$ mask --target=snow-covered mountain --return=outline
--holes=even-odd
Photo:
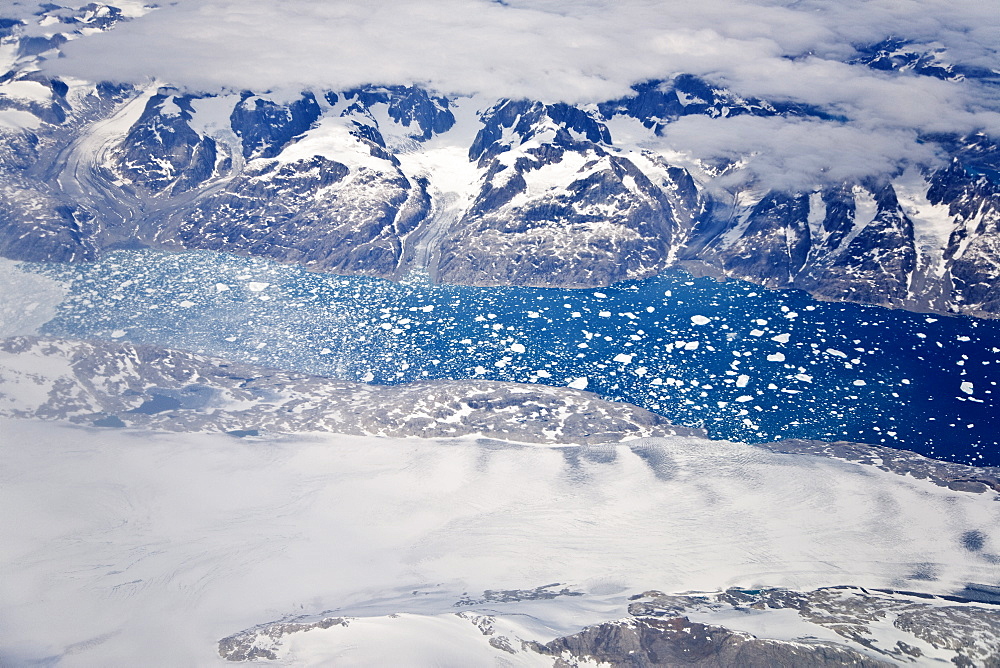
[[[950,159],[931,171],[900,163],[895,170],[804,190],[775,188],[758,179],[719,179],[740,173],[745,155],[721,162],[675,151],[668,138],[671,125],[684,117],[831,120],[830,113],[808,105],[744,97],[696,76],[681,74],[635,85],[629,97],[588,104],[446,96],[411,86],[369,86],[356,89],[289,92],[196,93],[154,84],[142,87],[50,79],[37,69],[67,40],[112,27],[136,12],[94,4],[76,12],[50,8],[32,20],[49,26],[44,46],[30,21],[6,21],[1,44],[9,62],[0,84],[0,253],[11,258],[37,260],[89,260],[109,248],[143,245],[179,249],[208,249],[295,262],[316,270],[399,278],[420,270],[443,282],[584,287],[649,276],[676,264],[696,273],[736,277],[772,287],[799,287],[823,298],[991,317],[1000,312],[997,253],[1000,236],[1000,148],[985,134],[942,134],[921,138]],[[946,51],[899,40],[855,47],[852,66],[955,82],[973,78],[994,86],[995,72],[949,63]]]

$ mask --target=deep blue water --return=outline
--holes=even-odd
[[[705,427],[712,437],[751,442],[796,438],[855,440],[914,450],[933,457],[983,465],[1000,465],[1000,431],[995,406],[1000,378],[1000,322],[935,316],[851,304],[820,302],[799,291],[772,291],[734,280],[722,283],[677,272],[597,290],[442,286],[310,273],[298,267],[205,252],[175,254],[152,251],[121,251],[93,265],[24,265],[32,270],[71,283],[71,294],[43,331],[50,335],[115,339],[187,349],[265,365],[387,385],[425,378],[471,378],[581,386],[606,398],[639,404],[680,424]]]

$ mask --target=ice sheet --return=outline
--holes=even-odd
[[[713,591],[730,586],[807,588],[845,583],[947,592],[967,581],[997,582],[1000,567],[961,546],[963,531],[980,530],[987,541],[999,541],[1000,511],[990,496],[961,493],[862,466],[806,456],[777,455],[749,446],[693,439],[647,440],[626,446],[559,448],[505,445],[499,442],[399,440],[312,435],[273,441],[214,436],[122,432],[0,420],[0,535],[0,567],[7,576],[0,580],[0,662],[16,664],[58,656],[62,665],[209,665],[216,660],[216,641],[234,632],[288,615],[340,610],[346,615],[389,595],[396,612],[435,615],[458,611],[453,602],[489,589],[529,589],[557,581],[592,597],[641,591]],[[560,632],[600,620],[576,603],[578,615],[552,622]],[[435,596],[399,596],[403,592],[432,591]]]

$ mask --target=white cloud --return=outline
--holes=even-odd
[[[810,75],[823,75],[824,55],[844,56],[845,45],[897,35],[941,39],[961,30],[967,31],[953,45],[973,53],[967,32],[998,21],[990,10],[928,0],[822,3],[785,3],[762,0],[703,0],[695,5],[637,0],[584,0],[568,4],[551,0],[511,0],[502,4],[486,0],[386,0],[376,3],[298,0],[179,0],[111,32],[76,41],[65,48],[68,58],[52,68],[80,75],[132,80],[153,76],[173,83],[205,88],[220,87],[273,88],[287,85],[341,88],[372,82],[424,82],[444,92],[480,92],[551,100],[588,101],[622,94],[636,81],[683,72],[726,77],[751,89],[798,92],[794,83]],[[809,52],[821,55],[795,64],[785,58]],[[978,49],[996,53],[987,30]],[[823,92],[813,79],[810,95]]]
[[[852,45],[877,42],[891,35],[936,44],[967,63],[999,69],[1000,22],[991,3],[959,3],[941,0],[701,0],[695,4],[654,0],[504,0],[385,0],[365,3],[342,0],[178,0],[109,32],[73,41],[64,47],[66,57],[47,65],[54,73],[123,81],[157,80],[195,90],[244,89],[291,92],[310,87],[337,91],[365,84],[419,84],[441,92],[585,103],[627,95],[632,83],[687,72],[724,84],[744,95],[814,104],[848,119],[849,124],[730,120],[706,126],[704,119],[687,119],[668,133],[671,138],[703,150],[719,145],[721,156],[748,145],[765,152],[765,136],[779,142],[796,142],[817,152],[832,147],[875,168],[899,157],[924,161],[932,152],[912,141],[919,132],[1000,130],[998,95],[973,82],[947,82],[925,77],[884,73],[843,63],[854,53]],[[799,156],[801,161],[818,160],[827,172],[836,171],[837,155]],[[807,165],[787,164],[791,155],[775,155],[772,168],[801,169]],[[710,129],[715,136],[696,137],[692,131]],[[744,137],[743,130],[763,133]]]
[[[913,130],[881,128],[877,131],[852,125],[811,120],[741,116],[727,119],[712,119],[700,116],[689,116],[667,126],[663,139],[664,145],[695,156],[710,156],[735,161],[746,159],[745,168],[720,180],[720,186],[751,179],[777,189],[808,189],[820,184],[834,184],[870,175],[892,173],[901,165],[932,165],[939,159],[933,145],[919,142]]]

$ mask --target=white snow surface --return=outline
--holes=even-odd
[[[283,664],[368,668],[372,666],[495,666],[509,668],[525,666],[551,667],[553,659],[531,651],[520,651],[519,640],[531,638],[533,629],[526,629],[522,619],[487,618],[457,611],[449,614],[427,615],[405,614],[351,619],[346,627],[337,625],[329,629],[315,629],[286,637],[278,653]],[[511,655],[490,645],[479,624],[505,639],[513,639],[517,654]]]
[[[0,96],[42,103],[47,103],[51,101],[52,97],[50,89],[39,82],[26,80],[14,81],[0,85]]]
[[[1000,509],[990,496],[956,492],[919,480],[831,459],[774,454],[751,446],[689,438],[655,439],[583,449],[481,442],[304,435],[273,440],[94,429],[31,421],[0,420],[0,571],[0,664],[22,665],[38,660],[65,666],[126,665],[161,666],[226,664],[216,653],[219,638],[290,615],[315,614],[367,617],[392,614],[438,616],[405,626],[428,631],[373,634],[380,642],[317,646],[303,633],[285,664],[326,665],[335,649],[339,665],[429,665],[452,654],[449,643],[465,631],[433,632],[451,612],[527,614],[532,638],[543,642],[593,623],[625,616],[628,595],[653,588],[663,591],[716,591],[729,586],[810,588],[846,583],[870,587],[908,587],[939,594],[960,589],[965,582],[997,582],[1000,568],[960,546],[963,531],[1000,526]],[[454,607],[464,593],[474,600],[486,589],[530,589],[557,582],[584,596]],[[910,576],[933,569],[938,579],[909,582]]]
[[[893,181],[893,185],[902,209],[913,223],[915,240],[918,250],[930,265],[931,270],[938,277],[945,275],[947,261],[945,254],[951,234],[955,231],[956,225],[949,212],[949,204],[931,204],[927,197],[929,185],[918,170],[911,168]]]
[[[37,129],[41,124],[41,120],[36,116],[30,112],[13,109],[9,109],[0,111],[0,127],[17,130],[28,129]]]
[[[191,100],[191,105],[195,112],[190,123],[191,127],[201,135],[210,136],[227,135],[232,132],[230,119],[233,109],[240,100],[239,96],[235,94],[228,94],[195,98]]]
[[[21,271],[20,263],[0,257],[0,285],[4,286],[0,293],[0,338],[5,337],[37,334],[38,328],[56,316],[57,307],[68,294],[68,288],[57,281],[38,274]]]
[[[351,134],[352,124],[350,120],[337,117],[325,116],[298,140],[285,147],[277,157],[280,161],[289,163],[304,160],[309,160],[316,156],[321,156],[345,165],[353,171],[368,169],[377,172],[394,171],[392,163],[379,157],[372,155],[367,144]]]

